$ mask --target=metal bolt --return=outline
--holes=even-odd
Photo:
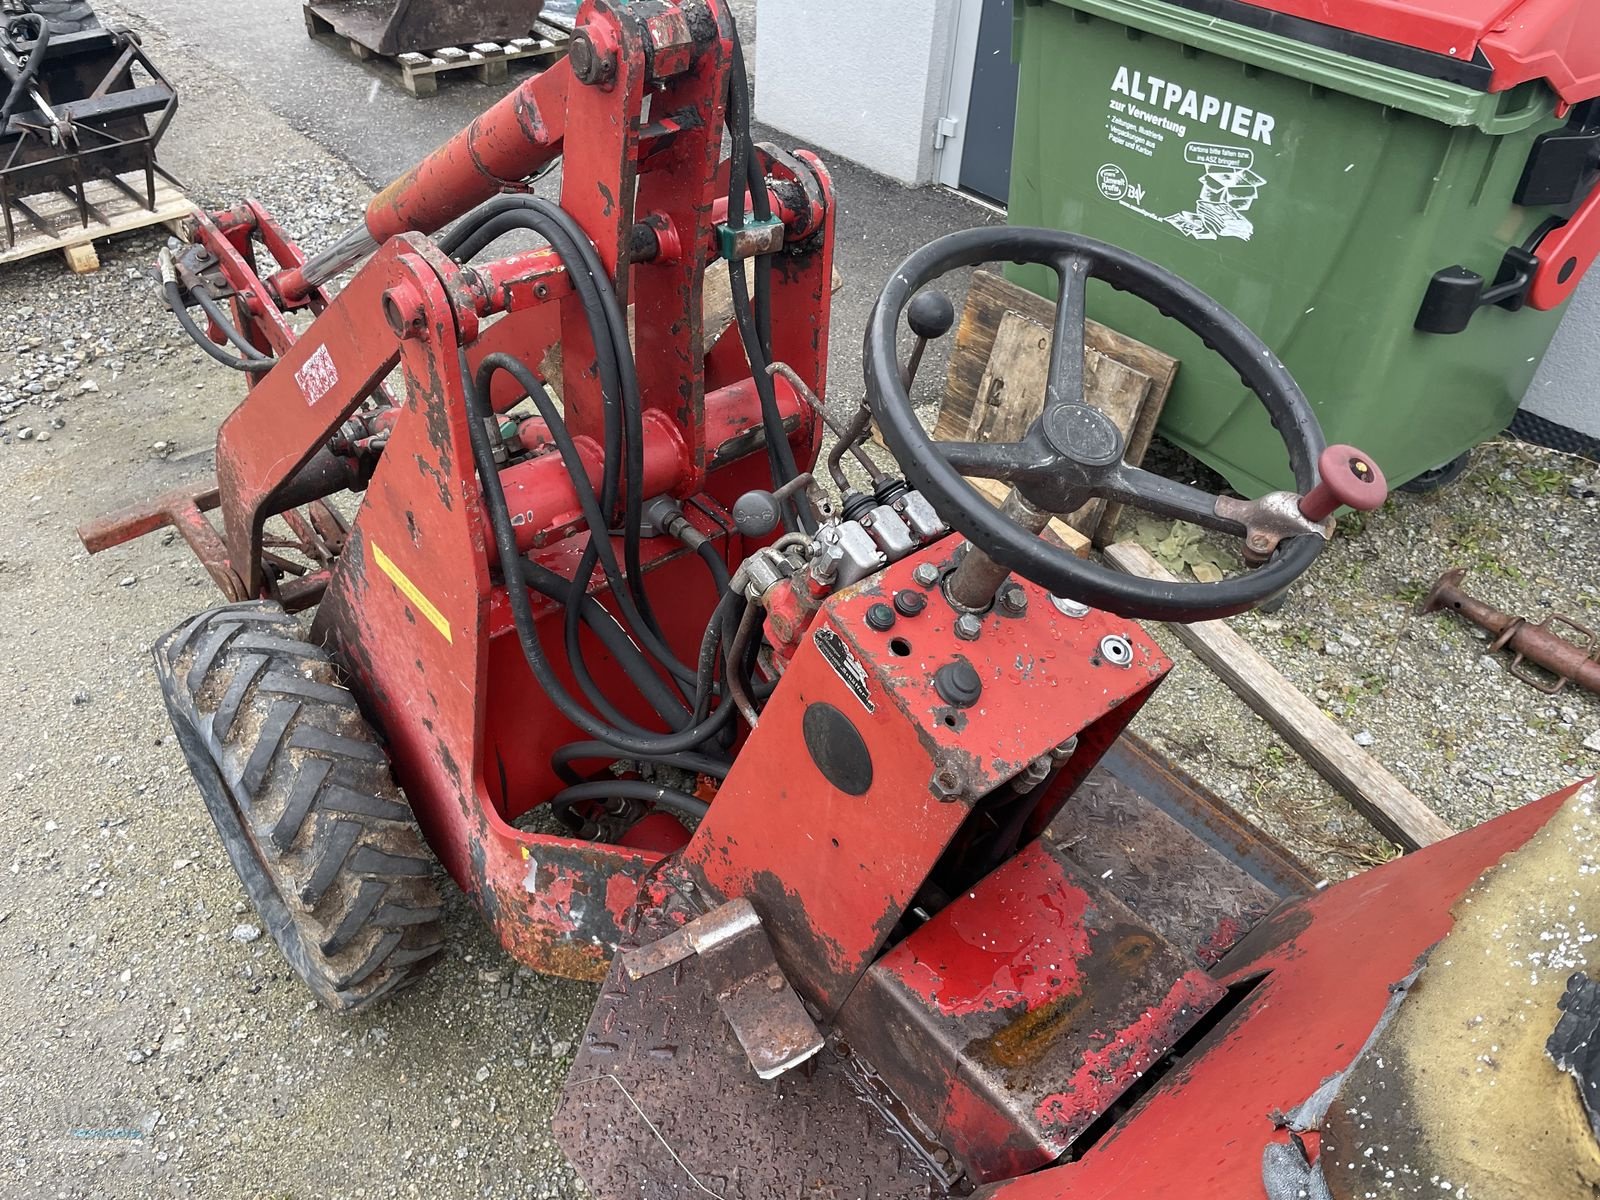
[[[1052,606],[1059,612],[1066,616],[1077,619],[1085,618],[1090,611],[1089,606],[1061,596],[1051,595]]]
[[[1013,582],[1005,586],[1001,591],[998,598],[998,603],[1002,612],[1014,616],[1020,616],[1026,613],[1028,605],[1027,593],[1021,586]]]
[[[948,768],[943,768],[934,775],[931,786],[933,793],[937,796],[943,798],[953,798],[959,795],[959,782],[954,772]]]
[[[914,582],[923,587],[932,587],[938,582],[940,573],[936,565],[925,562],[918,565],[914,570],[912,574]]]
[[[969,641],[976,641],[982,633],[982,621],[976,614],[961,614],[957,620],[954,627],[955,636],[960,640]]]
[[[1077,736],[1067,738],[1056,746],[1052,752],[1053,756],[1063,760],[1070,757],[1076,752],[1079,742]]]
[[[1023,771],[1013,782],[1013,789],[1016,794],[1022,795],[1032,791],[1050,775],[1053,764],[1050,756],[1041,756],[1028,764]]]

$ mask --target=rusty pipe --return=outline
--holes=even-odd
[[[1419,610],[1424,614],[1449,609],[1493,635],[1487,653],[1508,649],[1515,655],[1508,669],[1516,677],[1548,694],[1557,694],[1569,681],[1600,695],[1600,638],[1593,630],[1559,613],[1536,624],[1498,609],[1462,590],[1465,568],[1454,568],[1441,575]],[[1542,678],[1526,670],[1529,662],[1554,678]],[[1555,627],[1564,627],[1576,635],[1578,641],[1555,632]]]

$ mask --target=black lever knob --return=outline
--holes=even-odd
[[[955,310],[950,298],[939,290],[925,289],[912,299],[907,310],[907,322],[910,329],[919,339],[936,340],[946,335],[955,324]]]

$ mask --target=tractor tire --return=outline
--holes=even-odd
[[[304,641],[298,624],[275,603],[257,602],[219,607],[187,622],[159,641],[153,653],[172,724],[222,840],[256,910],[286,959],[323,1005],[337,1011],[354,1011],[419,978],[444,946],[433,861],[409,806],[392,778],[388,757],[326,652]]]

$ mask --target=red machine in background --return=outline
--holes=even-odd
[[[1316,560],[1340,504],[1376,508],[1386,488],[1372,459],[1349,447],[1326,448],[1301,391],[1265,345],[1205,295],[1151,263],[1069,233],[989,228],[941,238],[890,278],[867,330],[865,404],[829,455],[833,492],[817,481],[835,210],[828,173],[812,155],[752,143],[739,43],[723,3],[588,0],[566,63],[525,84],[373,201],[363,228],[309,260],[256,204],[198,218],[194,242],[166,260],[165,297],[200,345],[248,378],[250,393],[220,429],[215,485],[157,499],[82,531],[91,550],[175,525],[232,603],[186,622],[155,649],[173,723],[236,868],[286,957],[326,1005],[353,1009],[409,982],[442,948],[430,849],[526,966],[605,984],[557,1117],[558,1136],[602,1197],[930,1196],[990,1186],[1007,1195],[1283,1197],[1263,1151],[1283,1147],[1295,1180],[1321,1170],[1305,1125],[1273,1120],[1347,1067],[1463,891],[1495,858],[1532,837],[1554,806],[1538,807],[1317,896],[1302,868],[1122,731],[1170,665],[1133,619],[1201,620],[1242,612],[1283,590]],[[1084,298],[1090,279],[1134,293],[1202,335],[1260,398],[1284,437],[1300,490],[1245,504],[1126,466],[1117,427],[1084,401]],[[949,330],[953,307],[930,287],[949,272],[992,260],[1049,264],[1061,280],[1045,414],[1018,445],[930,442],[907,394],[924,342]],[[1100,495],[1241,537],[1256,570],[1215,585],[1148,583],[1082,562],[1037,536],[1048,518]],[[708,264],[726,261],[736,321],[718,337],[703,325]],[[866,460],[867,491],[843,467],[876,417],[903,479]],[[528,180],[561,157],[561,203],[532,197]],[[484,258],[510,232],[537,235],[542,248]],[[1002,509],[983,501],[969,476],[1012,485]],[[921,342],[903,367],[896,337],[903,316]],[[364,490],[355,518],[331,499]]]

